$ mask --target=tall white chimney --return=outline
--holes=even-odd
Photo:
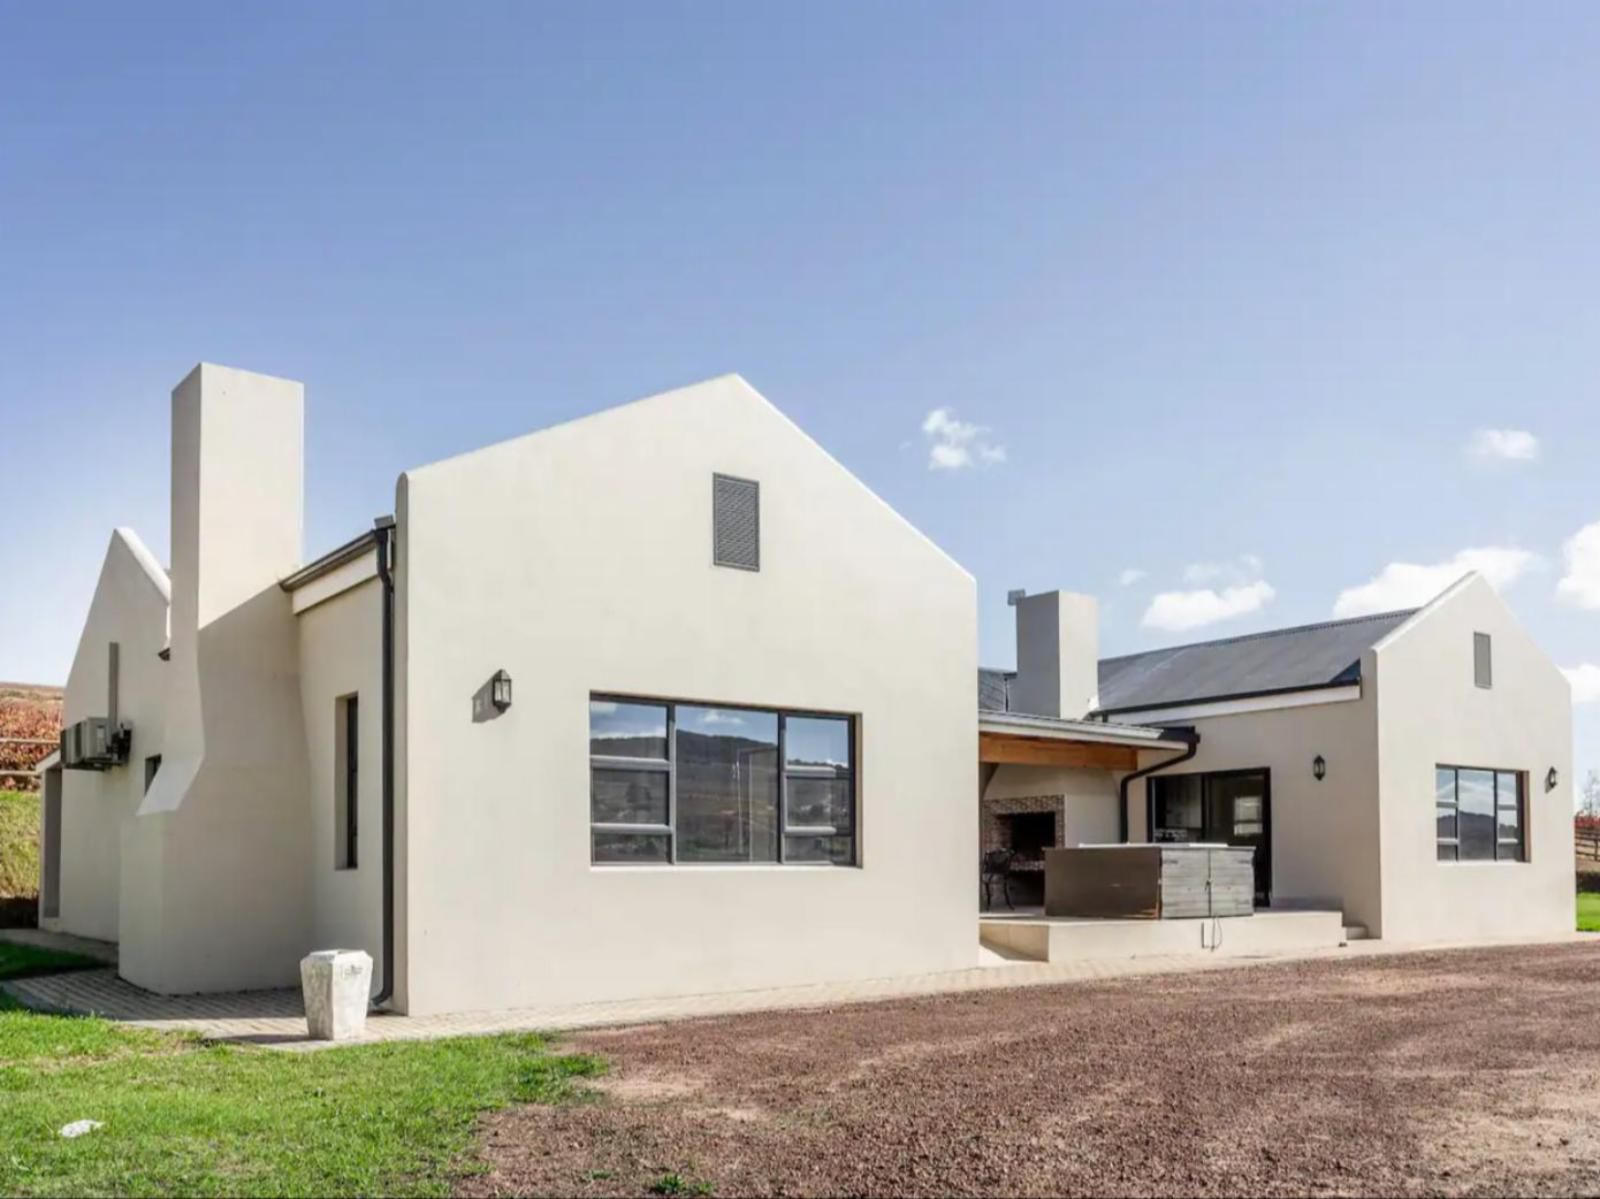
[[[303,386],[298,382],[202,362],[172,392],[172,464],[171,527],[172,633],[174,640],[205,626],[273,585],[301,565],[303,549]]]
[[[1024,713],[1080,720],[1098,705],[1098,604],[1093,596],[1054,591],[1016,598],[1017,677],[1012,692],[1012,709]]]

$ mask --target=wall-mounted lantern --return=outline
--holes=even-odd
[[[1545,780],[1545,787],[1547,792],[1552,791],[1559,785],[1559,775],[1557,769],[1552,766],[1547,773]]]
[[[1313,758],[1312,769],[1314,778],[1320,782],[1326,777],[1327,765],[1325,759],[1320,753]]]
[[[502,669],[497,671],[486,680],[472,697],[472,718],[474,723],[482,723],[496,719],[508,710],[512,702],[512,681],[510,675]]]
[[[511,706],[512,700],[512,679],[506,671],[501,669],[494,674],[491,681],[491,702],[498,711],[503,712]]]

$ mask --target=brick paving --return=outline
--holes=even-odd
[[[828,1008],[900,998],[1248,967],[1264,963],[1398,953],[1423,948],[1375,942],[1358,942],[1344,948],[1232,957],[1199,954],[1046,964],[993,959],[983,967],[915,976],[715,994],[543,1006],[491,1012],[470,1012],[431,1016],[373,1015],[362,1041],[412,1040],[521,1031],[560,1031],[791,1009]],[[315,1049],[328,1044],[307,1039],[301,998],[297,989],[171,997],[146,992],[118,978],[112,968],[9,981],[0,988],[34,1009],[98,1015],[139,1027],[192,1031],[208,1039],[252,1043],[286,1049]],[[1574,934],[1573,940],[1600,941],[1600,934]]]

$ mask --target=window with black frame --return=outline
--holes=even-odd
[[[599,864],[827,864],[849,866],[857,863],[854,719],[840,715],[598,696],[590,700],[592,862]]]
[[[1437,861],[1526,861],[1525,818],[1525,777],[1524,772],[1440,765],[1436,769],[1436,823]]]

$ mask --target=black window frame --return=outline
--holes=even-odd
[[[1447,763],[1437,763],[1435,767],[1435,801],[1436,861],[1443,863],[1526,863],[1530,860],[1527,829],[1528,803],[1528,771]],[[1493,783],[1494,856],[1489,858],[1460,858],[1460,775],[1462,771],[1491,774]],[[1499,836],[1501,811],[1515,810],[1517,814],[1517,838],[1513,841]],[[1453,772],[1454,778],[1452,802],[1446,803],[1439,799],[1438,777],[1445,771]],[[1511,776],[1515,782],[1515,808],[1509,808],[1500,802],[1500,779]],[[1437,829],[1439,815],[1446,810],[1454,813],[1456,837],[1439,836]],[[1507,844],[1515,847],[1514,854],[1509,856],[1501,851]],[[1443,851],[1448,848],[1452,852],[1447,856]]]
[[[770,707],[745,703],[676,699],[595,691],[588,698],[589,702],[662,707],[666,710],[666,758],[652,758],[590,754],[590,862],[593,867],[609,869],[623,867],[658,869],[670,867],[752,869],[782,867],[836,868],[859,869],[862,864],[860,817],[861,806],[859,717],[855,714],[824,710]],[[678,787],[677,776],[677,720],[679,707],[749,712],[776,716],[778,808],[776,860],[754,862],[680,860],[677,844]],[[788,825],[789,778],[817,777],[815,770],[789,764],[787,752],[787,723],[790,718],[838,720],[845,724],[848,737],[848,779],[851,805],[849,830],[842,833],[837,825]],[[663,773],[667,782],[667,814],[665,823],[595,822],[594,817],[594,774],[598,769]],[[595,834],[665,836],[667,853],[663,861],[633,860],[601,860],[595,855]],[[835,837],[849,836],[851,849],[849,862],[790,858],[788,838]]]

